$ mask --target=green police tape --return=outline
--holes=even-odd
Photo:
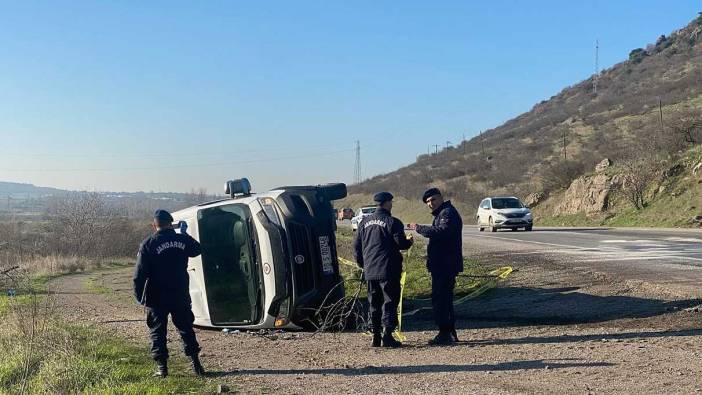
[[[487,291],[496,287],[499,281],[507,278],[513,271],[512,267],[506,266],[490,271],[487,275],[471,276],[462,276],[460,277],[473,278],[479,281],[476,281],[466,288],[462,289],[462,296],[454,301],[454,306],[458,306],[469,300],[474,299]],[[394,334],[397,339],[404,342],[407,338],[401,333],[402,323],[402,317],[406,317],[411,316],[421,311],[431,310],[431,306],[420,307],[407,312],[403,312],[403,296],[405,285],[407,278],[407,273],[403,270],[400,281],[401,286],[400,301],[398,305],[398,328]],[[362,271],[355,263],[342,257],[338,257],[339,262],[346,265]],[[416,302],[430,301],[429,298],[415,298],[406,300]]]

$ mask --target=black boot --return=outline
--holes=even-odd
[[[193,355],[195,356],[191,356],[191,361],[193,372],[194,372],[196,376],[203,376],[205,375],[205,371],[199,359],[199,355]]]
[[[373,334],[372,347],[380,347],[381,345],[382,333],[379,331],[374,331]]]
[[[392,334],[394,330],[386,329],[383,334],[382,339],[382,346],[385,347],[390,347],[394,348],[401,347],[402,343],[398,341],[394,338]]]
[[[451,331],[451,335],[453,339],[454,342],[459,342],[459,338],[458,338],[456,329],[454,328],[452,328]]]
[[[442,329],[435,337],[427,342],[431,345],[447,345],[455,343],[451,330]]]
[[[156,360],[157,368],[155,372],[154,372],[152,376],[155,377],[164,378],[168,376],[168,374],[167,359],[158,359],[160,360]]]

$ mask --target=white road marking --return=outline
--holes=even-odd
[[[673,237],[669,237],[665,239],[669,241],[688,243],[702,243],[702,239],[696,238],[691,238]]]
[[[673,250],[674,244],[669,245],[657,243],[653,240],[607,240],[599,241],[600,243],[619,244],[625,244],[628,246],[645,248],[642,250],[630,250],[618,247],[603,245],[599,247],[586,247],[511,238],[488,235],[473,234],[469,236],[502,240],[514,243],[523,243],[559,247],[559,249],[551,250],[543,250],[516,252],[511,254],[536,254],[541,253],[550,254],[587,255],[590,257],[595,256],[598,258],[587,258],[579,261],[583,262],[596,261],[620,261],[635,260],[672,259],[698,261],[702,262],[702,258],[680,255],[686,253],[695,253],[700,251],[692,249]],[[562,234],[566,232],[558,232]]]
[[[512,242],[520,242],[534,244],[545,245],[568,248],[582,250],[591,250],[591,248],[577,246],[561,244],[543,242],[526,240],[516,239],[503,237],[484,235],[471,235],[477,237],[489,238],[509,241]]]

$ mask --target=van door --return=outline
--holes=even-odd
[[[249,208],[242,204],[231,204],[203,209],[198,212],[199,237],[202,247],[202,262],[206,296],[211,323],[217,325],[257,323],[260,319],[262,310],[259,268],[254,249],[254,236],[248,225],[251,214]]]

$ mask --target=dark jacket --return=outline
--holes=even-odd
[[[455,275],[463,270],[462,241],[462,235],[463,225],[461,216],[450,201],[446,201],[431,214],[435,217],[431,226],[421,225],[417,225],[416,232],[429,239],[429,243],[427,249],[427,268],[432,274],[439,275]]]
[[[372,215],[367,216],[359,223],[354,245],[354,255],[358,266],[364,269],[364,276],[366,280],[399,280],[402,272],[402,265],[403,257],[399,250],[405,250],[411,247],[413,241],[405,237],[404,226],[400,220],[391,216],[390,212],[382,208],[378,208]]]
[[[161,229],[145,240],[141,245],[139,251],[133,279],[135,296],[137,301],[151,307],[159,306],[166,302],[189,301],[189,279],[187,271],[188,258],[198,256],[201,252],[200,244],[189,235],[176,233],[174,229]]]

